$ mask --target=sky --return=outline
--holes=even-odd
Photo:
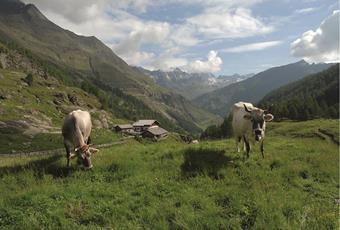
[[[24,0],[24,2],[34,4],[54,23],[77,34],[87,36],[96,36],[129,64],[153,70],[161,69],[166,71],[177,67],[188,72],[209,72],[220,75],[256,73],[274,66],[282,65],[298,61],[303,59],[311,63],[326,62],[339,62],[339,6],[337,0],[191,0],[72,0]]]

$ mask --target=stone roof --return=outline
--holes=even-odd
[[[154,135],[161,135],[167,133],[168,133],[168,131],[160,127],[154,127],[150,128],[146,131],[149,132]]]
[[[155,123],[159,124],[159,122],[155,120],[140,120],[138,121],[134,123],[133,122],[133,126],[150,126],[154,124]]]

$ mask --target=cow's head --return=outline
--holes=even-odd
[[[93,167],[92,163],[90,158],[92,154],[98,152],[99,150],[95,148],[91,147],[88,145],[84,144],[84,145],[80,147],[75,149],[75,150],[78,154],[78,160],[80,164],[80,162],[86,167],[84,168],[88,168],[88,169]]]
[[[245,111],[248,113],[244,115],[244,117],[246,120],[250,120],[252,124],[252,129],[255,136],[255,140],[257,141],[261,141],[264,137],[265,129],[265,122],[268,122],[273,120],[274,116],[271,114],[266,114],[264,110],[256,108],[254,109],[250,109],[244,104]]]

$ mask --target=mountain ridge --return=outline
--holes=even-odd
[[[227,115],[233,103],[240,101],[248,101],[252,103],[256,103],[269,92],[282,86],[300,79],[307,75],[319,72],[332,65],[323,63],[319,64],[309,64],[303,60],[297,62],[271,68],[261,72],[241,82],[235,83],[214,91],[203,95],[193,100],[195,104],[213,113],[223,116]]]
[[[259,106],[267,109],[274,114],[276,119],[284,119],[286,118],[296,120],[305,120],[319,118],[339,118],[339,64],[334,64],[334,65],[325,70],[305,77],[295,82],[290,83],[270,92],[259,102]]]
[[[141,67],[135,67],[135,68],[151,78],[155,83],[168,89],[173,90],[179,94],[190,100],[193,100],[201,95],[223,87],[236,82],[244,80],[253,75],[251,74],[241,75],[237,74],[229,75],[221,75],[216,77],[213,73],[189,73],[184,71],[179,68],[176,68],[170,71],[154,70],[153,71],[145,69]]]

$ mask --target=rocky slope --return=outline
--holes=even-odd
[[[201,95],[215,90],[226,86],[230,84],[244,80],[253,75],[240,75],[236,74],[228,76],[229,75],[220,76],[216,77],[211,73],[189,73],[185,72],[178,68],[171,71],[163,71],[159,70],[155,71],[150,71],[139,67],[136,68],[146,75],[150,77],[159,85],[172,90],[182,95],[187,99],[192,100]]]

